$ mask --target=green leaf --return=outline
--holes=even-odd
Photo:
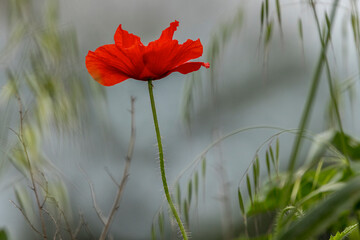
[[[242,236],[238,238],[234,239],[235,240],[271,240],[272,238],[271,234],[266,234],[268,235],[255,236],[257,237]]]
[[[0,232],[0,240],[8,240],[7,234],[5,230],[3,229],[1,229]]]
[[[348,226],[345,230],[340,233],[341,232],[337,232],[335,236],[331,236],[329,240],[342,240],[356,228],[358,224],[355,224],[351,226]]]
[[[310,239],[323,231],[328,227],[335,221],[336,221],[343,212],[348,210],[352,208],[360,199],[360,177],[357,177],[348,182],[344,187],[330,195],[324,200],[311,210],[303,217],[291,224],[289,228],[285,229],[280,233],[276,239],[281,240],[285,240],[292,239],[301,240]]]
[[[314,164],[319,161],[320,157],[325,153],[326,149],[328,149],[330,143],[334,137],[336,131],[332,130],[328,130],[328,131],[323,132],[316,135],[308,153],[308,155],[306,159],[306,162],[311,165]]]
[[[348,156],[353,160],[360,160],[360,141],[356,139],[355,140],[352,136],[345,134],[344,133],[344,137],[340,132],[336,132],[334,137],[331,143],[334,146],[344,155],[346,154]],[[344,143],[345,146],[343,146],[342,140],[342,136],[343,137]]]

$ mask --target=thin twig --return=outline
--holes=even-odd
[[[55,232],[53,238],[53,240],[56,240],[57,235],[60,234],[60,231],[58,222],[56,220],[51,214],[48,210],[44,209],[42,210],[51,218],[55,225]]]
[[[79,213],[79,217],[80,217],[79,223],[75,230],[74,235],[75,239],[76,238],[81,229],[81,228],[85,222],[84,221],[83,215],[80,211]]]
[[[94,235],[93,235],[88,226],[87,223],[84,218],[83,214],[80,211],[79,213],[80,219],[79,224],[76,229],[74,233],[74,237],[76,238],[80,231],[83,226],[85,230],[89,235],[91,235],[92,240],[93,239],[95,239]]]
[[[52,200],[59,211],[61,216],[63,217],[66,228],[66,231],[69,233],[71,240],[75,240],[75,237],[70,225],[70,224],[63,209],[60,207],[59,203],[56,199],[56,198],[52,196],[48,196],[48,193],[45,194],[47,194],[47,198],[48,198]]]
[[[10,200],[9,200],[22,214],[29,225],[33,230],[41,236],[42,236],[42,233],[38,230],[36,229],[34,225],[32,225],[31,221],[29,219],[22,208],[15,203],[14,201]]]
[[[105,170],[113,182],[118,188],[119,186],[119,184],[109,170],[108,167],[105,167]]]
[[[222,216],[223,238],[227,240],[232,238],[233,227],[231,209],[231,205],[229,197],[229,183],[227,179],[227,176],[225,168],[223,167],[225,164],[225,160],[223,157],[221,143],[217,144],[219,157],[218,172],[220,180],[220,201],[222,204],[223,209]],[[219,139],[220,135],[219,129],[215,129],[214,133],[215,135],[215,139]]]
[[[130,140],[126,157],[126,161],[124,170],[121,182],[118,186],[118,189],[116,197],[114,201],[105,225],[102,232],[100,237],[99,240],[105,240],[111,224],[115,215],[115,214],[119,207],[119,203],[123,193],[124,188],[128,178],[129,174],[130,165],[133,154],[134,147],[135,143],[135,121],[134,106],[135,98],[131,96],[131,111],[130,109],[131,117],[131,133]]]
[[[47,237],[45,223],[43,216],[43,207],[40,202],[39,194],[37,190],[37,186],[34,177],[34,175],[31,163],[27,149],[26,145],[24,141],[23,132],[23,118],[24,120],[23,111],[23,105],[19,94],[15,94],[18,102],[19,107],[20,125],[20,134],[17,134],[19,140],[23,147],[26,159],[28,163],[30,176],[32,185],[32,189],[34,192],[38,209],[39,210],[39,214],[42,230],[42,235],[43,239],[47,239]]]
[[[91,180],[85,171],[79,165],[79,168],[83,173],[87,180],[90,188],[93,204],[93,209],[94,207],[95,211],[103,225],[107,224],[106,223],[106,219],[101,210],[98,206],[97,204],[96,197],[93,184]]]

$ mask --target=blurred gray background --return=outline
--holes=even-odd
[[[208,61],[206,54],[208,44],[224,23],[232,20],[239,10],[243,11],[243,24],[224,48],[217,69],[217,85],[216,106],[207,86],[210,82],[208,70],[201,68],[203,92],[195,96],[195,107],[191,120],[191,131],[184,122],[181,114],[185,83],[190,77],[176,73],[154,83],[154,91],[164,148],[168,181],[171,185],[179,173],[219,135],[224,135],[236,129],[254,126],[275,126],[287,129],[297,128],[319,51],[319,41],[310,9],[304,5],[284,3],[282,8],[283,20],[283,39],[280,34],[279,27],[275,24],[266,62],[263,41],[259,44],[260,28],[260,1],[178,0],[129,0],[115,1],[76,0],[60,2],[61,27],[75,27],[78,37],[83,73],[87,74],[84,61],[87,52],[105,44],[113,43],[113,34],[120,23],[125,30],[140,36],[144,44],[156,39],[171,21],[177,20],[181,23],[174,37],[180,42],[200,38],[204,48],[204,56],[199,60]],[[115,195],[116,187],[104,169],[108,168],[112,175],[119,179],[122,173],[130,134],[130,97],[135,96],[136,141],[129,179],[116,218],[110,230],[116,239],[150,239],[150,230],[153,219],[162,204],[166,208],[160,175],[156,142],[146,81],[129,80],[105,89],[107,95],[99,114],[102,118],[90,122],[88,128],[76,135],[59,137],[55,134],[49,134],[43,144],[44,153],[62,173],[71,199],[74,218],[82,212],[94,234],[98,234],[102,227],[93,208],[89,186],[83,171],[87,173],[94,185],[99,207],[107,214]],[[224,190],[220,178],[225,175],[229,188],[234,228],[238,228],[240,213],[236,196],[239,182],[252,160],[259,145],[276,132],[275,130],[257,129],[235,135],[222,143],[207,154],[206,194],[204,199],[201,193],[198,206],[191,211],[191,228],[193,239],[221,239],[222,204],[219,198]],[[30,229],[19,212],[8,200],[15,198],[11,184],[14,178],[6,175],[0,183],[0,227],[6,226],[12,239],[28,239]],[[333,42],[329,55],[330,62],[335,66],[339,80],[355,73],[344,69],[344,43],[347,47],[346,69],[356,69],[356,59],[350,37],[344,42],[334,34]],[[319,133],[326,128],[326,116],[325,107],[329,99],[327,83],[322,81],[309,129]],[[280,138],[281,167],[285,169],[294,136],[288,134]],[[353,126],[358,119],[358,111],[352,117],[344,107],[343,111],[345,126]],[[188,181],[197,168],[190,169],[180,181],[182,192],[185,196]],[[7,30],[0,17],[0,48],[7,40]],[[298,18],[303,19],[304,37],[304,53],[298,33]],[[348,17],[348,12],[344,9],[339,16],[335,30],[341,34],[341,19]],[[0,63],[0,83],[5,82],[4,71],[6,67],[6,60]],[[276,14],[273,7],[271,14],[276,24]],[[319,5],[319,10],[327,9],[329,5]],[[264,153],[260,151],[261,160]]]

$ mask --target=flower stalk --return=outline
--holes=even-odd
[[[157,140],[159,153],[160,167],[161,174],[163,186],[166,197],[167,200],[173,215],[175,218],[177,222],[184,240],[187,240],[188,238],[183,224],[175,207],[170,195],[165,172],[165,166],[164,161],[162,144],[159,126],[157,116],[155,103],[153,93],[153,87],[152,82],[150,79],[148,82],[148,87],[151,105],[153,116],[154,123]]]

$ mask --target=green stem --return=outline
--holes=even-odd
[[[341,117],[336,98],[334,91],[334,88],[332,82],[332,78],[329,63],[326,55],[325,58],[325,63],[328,82],[331,99],[334,105],[335,112],[338,123],[339,128],[341,135],[341,141],[343,153],[348,166],[349,168],[350,164],[350,159],[348,154],[347,151],[345,140],[345,135],[342,124]],[[322,45],[323,47],[324,45],[324,41],[321,30],[320,22],[316,11],[315,5],[312,1],[311,4],[317,26],[318,32]],[[332,23],[333,22],[329,22],[330,26],[327,27],[331,27]]]
[[[150,79],[148,82],[148,87],[152,110],[154,123],[158,146],[159,151],[160,167],[161,174],[165,195],[172,212],[177,222],[184,240],[188,240],[185,229],[183,225],[171,198],[168,187],[166,178],[164,161],[162,145],[161,137],[158,122],[155,104],[153,93],[153,87],[152,82]]]
[[[292,178],[299,149],[300,149],[302,137],[308,121],[309,119],[311,109],[313,105],[320,79],[323,67],[326,60],[326,54],[327,48],[329,44],[331,33],[331,27],[334,25],[332,24],[328,30],[326,38],[324,40],[321,51],[316,68],[312,81],[312,83],[307,100],[305,106],[301,119],[299,126],[300,131],[295,141],[290,158],[290,163],[288,169]],[[334,19],[336,14],[337,7],[339,0],[335,0],[333,6],[330,18],[330,22],[332,23]]]

